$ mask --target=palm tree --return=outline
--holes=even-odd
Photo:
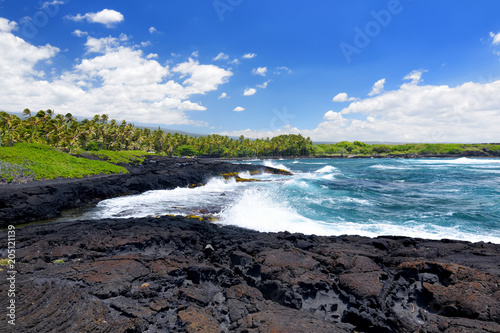
[[[1,112],[0,113],[0,126],[6,128],[7,130],[8,135],[9,143],[12,148],[13,145],[13,140],[12,138],[15,127],[16,126],[20,123],[20,119],[16,116],[3,111]]]
[[[23,111],[23,115],[27,116],[30,122],[31,127],[31,131],[30,142],[31,144],[33,142],[34,128],[34,119],[33,119],[31,111],[27,108],[26,107]]]
[[[54,118],[49,121],[49,126],[53,129],[48,133],[54,133],[56,137],[56,147],[59,147],[59,144],[61,133],[63,133],[66,126],[64,116],[63,116],[59,114]]]

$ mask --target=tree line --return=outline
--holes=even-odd
[[[0,146],[11,146],[15,143],[43,143],[71,153],[75,153],[82,150],[111,150],[115,151],[128,150],[135,150],[150,151],[168,156],[181,155],[198,155],[228,157],[296,156],[307,156],[313,154],[313,143],[309,137],[305,138],[301,135],[281,135],[277,137],[251,140],[241,135],[238,139],[214,134],[200,137],[196,137],[175,133],[165,132],[159,128],[155,130],[137,127],[124,120],[120,122],[110,118],[106,114],[96,115],[91,119],[85,119],[78,121],[70,112],[65,115],[57,114],[52,110],[41,110],[35,113],[25,108],[21,117],[2,111],[0,113]]]

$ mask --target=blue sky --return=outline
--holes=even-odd
[[[248,137],[270,137],[281,134],[300,133],[317,141],[351,140],[406,142],[500,142],[497,129],[500,122],[500,19],[500,2],[489,0],[473,3],[469,1],[394,0],[374,1],[317,1],[205,0],[81,1],[73,0],[25,1],[3,0],[0,4],[0,109],[18,113],[27,107],[34,111],[51,108],[58,113],[70,113],[83,117],[106,113],[110,118],[203,134],[244,135]]]

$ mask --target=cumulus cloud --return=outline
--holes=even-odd
[[[252,88],[249,88],[245,89],[245,90],[243,94],[245,96],[249,96],[254,95],[257,91],[256,89]]]
[[[385,80],[386,82],[385,78],[377,81],[373,86],[371,92],[367,95],[372,96],[378,95],[384,90]]]
[[[173,68],[171,71],[179,73],[184,77],[189,74],[189,78],[183,81],[187,94],[204,94],[207,92],[216,90],[219,85],[226,83],[229,77],[233,75],[230,71],[223,69],[213,65],[200,65],[199,62],[189,58],[189,61],[180,64]]]
[[[251,59],[257,56],[255,53],[248,53],[246,54],[245,54],[241,57],[244,59]]]
[[[0,108],[9,111],[19,111],[27,107],[35,110],[39,109],[54,108],[60,113],[70,112],[75,115],[86,117],[105,113],[118,120],[123,119],[133,122],[196,125],[205,125],[205,123],[192,120],[187,112],[207,110],[202,104],[188,100],[191,96],[215,90],[231,76],[231,72],[213,65],[205,65],[191,59],[171,66],[159,64],[156,54],[146,54],[136,46],[128,46],[128,36],[97,38],[88,36],[85,44],[86,52],[78,58],[75,66],[60,72],[53,69],[50,63],[61,50],[51,45],[35,46],[8,32],[0,32],[0,71],[2,75],[0,82]],[[179,75],[182,82],[174,78],[175,74]],[[42,69],[46,69],[49,74],[45,73]],[[6,22],[0,18],[1,24]]]
[[[408,80],[412,81],[409,83],[415,85],[421,82],[421,78],[423,73],[428,71],[424,70],[414,70],[403,78],[405,79],[403,80]]]
[[[213,58],[214,61],[221,60],[226,60],[230,57],[222,52],[220,52],[217,56]]]
[[[219,99],[229,98],[227,94],[228,93],[223,92],[218,98]]]
[[[268,85],[271,81],[272,80],[269,80],[260,85],[257,85],[257,87],[262,89],[266,89]]]
[[[3,32],[10,33],[10,32],[18,29],[18,27],[17,23],[13,21],[9,21],[8,19],[0,17],[0,32]]]
[[[500,33],[495,34],[492,32],[490,32],[490,36],[492,40],[492,45],[496,45],[500,44]]]
[[[124,21],[124,16],[120,12],[113,10],[105,9],[101,11],[96,13],[87,13],[83,15],[79,14],[75,16],[66,16],[66,18],[77,22],[84,21],[84,20],[91,23],[99,23],[104,25],[109,28],[113,27],[117,23]]]
[[[266,76],[267,71],[267,67],[259,67],[257,68],[252,70],[252,74],[255,75]]]
[[[340,102],[353,101],[357,99],[353,97],[348,97],[348,94],[344,92],[337,94],[332,100],[335,102]]]
[[[76,35],[78,37],[88,36],[88,33],[80,30],[78,29],[76,29],[72,34]]]
[[[248,137],[265,137],[291,133],[309,136],[316,141],[340,141],[345,140],[419,142],[498,142],[498,131],[497,126],[500,122],[500,80],[487,83],[467,82],[454,87],[446,85],[419,85],[423,71],[413,71],[404,78],[411,81],[401,85],[398,89],[384,92],[377,96],[355,101],[339,112],[329,111],[324,114],[324,120],[312,129],[300,129],[296,127],[286,126],[277,130],[249,130],[224,132],[220,134],[233,136],[244,135]]]
[[[158,30],[154,27],[150,27],[149,29],[149,33],[152,34],[156,33],[157,31]]]
[[[237,107],[232,111],[239,112],[241,112],[245,110],[246,109],[240,106],[239,106]]]

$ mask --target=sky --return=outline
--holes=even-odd
[[[453,142],[466,143],[499,142],[500,102],[500,2],[496,0],[471,1],[459,0],[315,0],[309,2],[285,0],[98,0],[0,0],[0,111],[19,112],[27,108],[33,111],[52,109],[57,113],[71,113],[80,119],[92,117],[96,114],[108,114],[110,119],[200,134],[216,134],[257,138],[299,133],[317,142],[360,141],[407,142]]]

